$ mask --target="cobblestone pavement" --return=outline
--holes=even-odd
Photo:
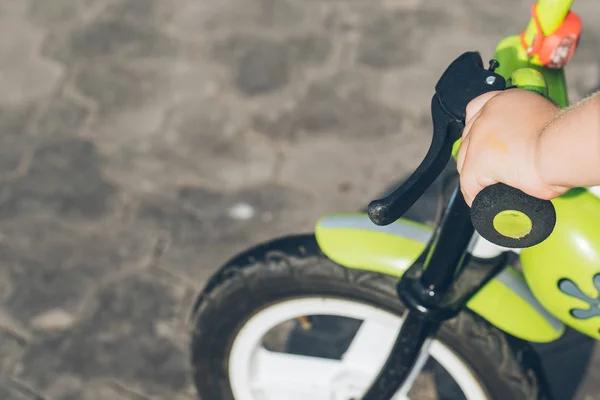
[[[434,83],[450,61],[462,51],[477,49],[487,58],[500,36],[519,32],[526,22],[530,1],[421,0],[0,0],[0,399],[129,400],[148,398],[182,400],[196,399],[188,372],[186,318],[194,297],[207,278],[228,256],[250,244],[285,233],[310,230],[317,217],[328,211],[354,211],[418,164],[430,141],[429,101]],[[585,36],[568,74],[574,100],[599,84],[600,6],[593,0],[577,0],[574,7],[584,18]],[[599,399],[600,361],[591,366],[580,399]]]

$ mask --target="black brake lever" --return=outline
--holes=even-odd
[[[452,144],[451,135],[447,134],[448,130],[461,129],[458,125],[449,119],[443,109],[437,95],[432,98],[431,109],[432,115],[438,117],[433,119],[434,131],[431,144],[425,157],[421,163],[405,182],[390,194],[381,199],[371,201],[368,206],[368,214],[371,221],[378,225],[387,225],[392,223],[402,216],[415,203],[442,172],[450,159],[452,150]]]
[[[368,206],[368,215],[372,222],[378,225],[387,225],[392,223],[402,216],[420,197],[435,180],[443,170],[451,158],[452,144],[461,137],[465,122],[467,104],[473,99],[484,93],[497,90],[504,90],[506,85],[505,79],[492,71],[485,69],[479,52],[466,52],[456,59],[446,70],[436,85],[436,92],[432,99],[431,108],[433,124],[433,135],[430,147],[423,161],[410,177],[399,187],[393,192],[384,198],[372,201]]]

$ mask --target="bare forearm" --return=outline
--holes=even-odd
[[[561,112],[556,118],[552,120],[544,130],[538,143],[536,164],[541,179],[548,184],[572,187],[583,187],[600,185],[600,95],[597,93],[574,107]]]

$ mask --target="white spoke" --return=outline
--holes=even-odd
[[[399,318],[381,316],[373,317],[363,320],[363,321],[351,344],[343,357],[344,364],[356,368],[363,370],[372,374],[374,378],[379,369],[385,362],[394,343],[401,324]]]
[[[327,399],[329,394],[329,386],[331,381],[343,365],[339,361],[335,360],[284,353],[272,352],[262,348],[257,349],[253,361],[253,368],[255,372],[251,384],[252,389],[256,390],[281,393],[286,393],[286,399],[294,399],[295,393],[306,395],[310,394],[316,400],[322,398]]]

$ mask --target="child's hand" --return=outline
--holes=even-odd
[[[457,159],[457,168],[460,175],[460,184],[465,200],[469,206],[480,190],[487,186],[500,182],[521,190],[530,195],[543,199],[551,199],[560,195],[567,191],[566,187],[550,185],[542,180],[537,165],[538,141],[543,129],[556,115],[560,109],[551,102],[538,94],[519,89],[509,89],[505,91],[490,92],[480,96],[469,103],[466,112],[466,125],[463,133],[461,146]]]

